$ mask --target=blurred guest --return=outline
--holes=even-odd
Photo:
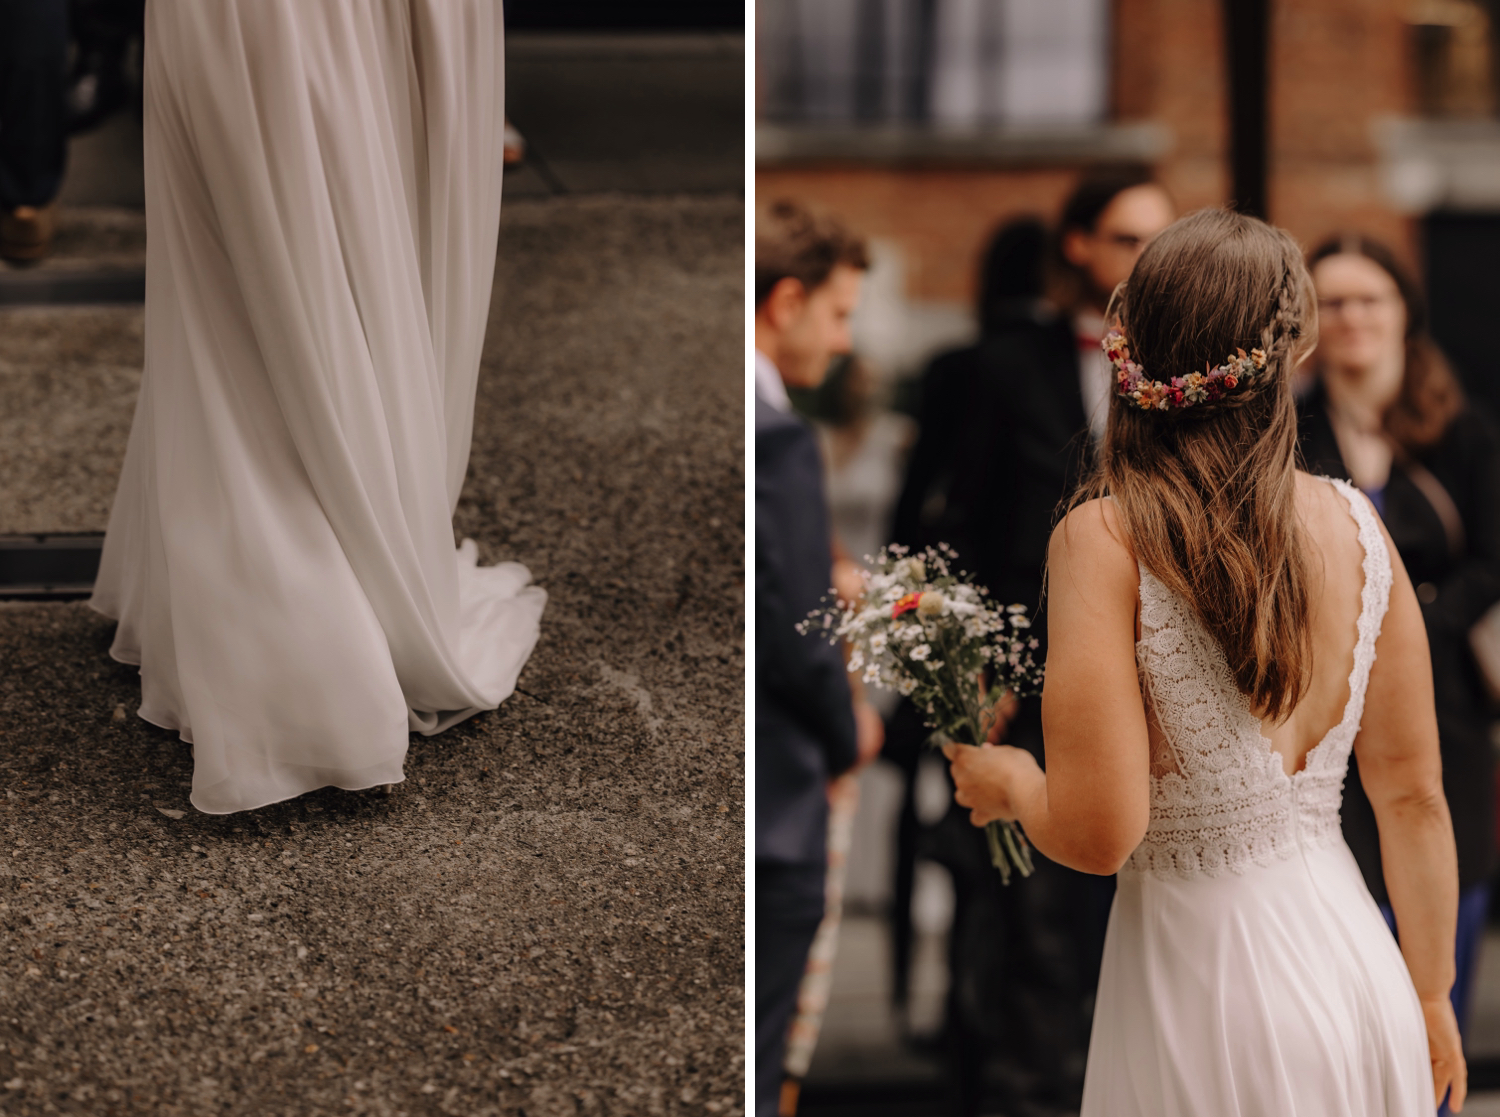
[[[832,575],[831,535],[817,440],[810,426],[791,412],[786,387],[815,387],[823,378],[833,355],[850,349],[849,322],[868,261],[864,245],[835,220],[780,201],[756,218],[756,593],[757,649],[755,669],[756,873],[756,1117],[771,1117],[778,1109],[786,1035],[811,946],[824,912],[829,780],[878,752],[883,732],[879,716],[866,705],[853,703],[842,653],[822,638],[799,635],[794,626],[821,602]]]
[[[1025,217],[1004,223],[993,236],[982,263],[976,312],[981,337],[976,344],[942,353],[930,362],[920,380],[917,440],[910,455],[891,530],[892,540],[917,549],[945,541],[965,559],[972,559],[974,548],[970,534],[981,518],[974,510],[986,471],[974,458],[987,452],[990,441],[972,403],[985,394],[982,384],[992,368],[988,357],[997,339],[1013,331],[1033,330],[1058,319],[1058,311],[1042,299],[1048,234],[1040,219]]]
[[[875,373],[867,362],[851,354],[836,363],[818,391],[815,425],[824,459],[827,500],[832,523],[833,588],[840,598],[851,602],[863,596],[863,557],[876,553],[885,543],[890,511],[900,484],[900,470],[911,436],[912,419],[881,407]],[[795,1112],[799,1088],[810,1067],[832,988],[832,972],[837,952],[848,858],[860,801],[859,776],[847,771],[829,783],[828,868],[825,889],[825,913],[812,944],[787,1042],[780,1112],[785,1117]],[[868,692],[856,674],[849,679],[856,706],[868,699],[883,714],[893,703],[894,691]]]
[[[891,513],[901,487],[903,466],[915,432],[912,418],[883,407],[875,371],[868,362],[853,354],[840,363],[824,385],[833,391],[816,424],[827,473],[826,488],[836,543],[836,565],[840,552],[858,566],[887,542]]]
[[[920,380],[917,440],[908,459],[890,533],[891,540],[917,550],[944,542],[957,550],[961,566],[974,558],[973,530],[983,521],[979,508],[988,471],[985,461],[993,446],[985,421],[973,402],[987,395],[982,383],[993,374],[988,357],[1000,337],[1014,330],[1027,331],[1058,319],[1058,311],[1042,299],[1049,233],[1039,219],[1026,216],[1003,224],[994,235],[981,263],[976,311],[981,336],[977,344],[942,353],[931,361]],[[902,702],[889,723],[882,758],[898,767],[906,779],[896,835],[895,878],[891,911],[894,1008],[903,1019],[907,1005],[914,935],[912,909],[919,830],[915,793],[917,764],[929,732],[910,702]],[[972,842],[971,828],[953,827],[950,835],[966,849]]]
[[[1425,305],[1416,286],[1388,248],[1366,237],[1351,235],[1329,239],[1309,257],[1319,302],[1320,337],[1313,361],[1313,383],[1300,408],[1301,448],[1309,471],[1352,480],[1376,505],[1416,589],[1425,620],[1431,654],[1444,783],[1458,848],[1460,904],[1452,1004],[1463,1029],[1486,915],[1495,848],[1494,759],[1488,731],[1492,718],[1487,690],[1468,640],[1469,629],[1500,599],[1500,435],[1488,417],[1470,404],[1440,351],[1427,334]],[[1385,885],[1373,812],[1352,759],[1342,813],[1345,835],[1371,891],[1397,933]]]
[[[1112,375],[1099,347],[1107,304],[1149,240],[1174,220],[1173,202],[1145,167],[1119,167],[1087,174],[1062,209],[1049,288],[1050,312],[1035,305],[980,342],[976,373],[963,405],[973,418],[964,427],[963,471],[977,479],[977,488],[946,526],[966,542],[971,568],[1000,601],[1025,604],[1039,614],[1038,634],[1046,634],[1040,611],[1043,566],[1059,503],[1074,489],[1102,432]],[[1009,1113],[1063,1113],[1079,1104],[1092,1000],[1110,895],[1109,884],[1038,857],[1034,876],[1000,889],[976,830],[959,837],[960,810],[943,829],[944,857],[955,877],[956,905],[950,952],[949,1049],[955,1060],[955,1111],[968,1115],[981,1111],[985,1066],[996,1052],[1004,1052],[1002,1087]],[[1009,741],[1043,759],[1040,702],[1022,701],[1009,727]]]
[[[55,227],[55,199],[61,186],[66,157],[68,18],[67,0],[0,0],[0,121],[0,257],[18,263],[32,263],[47,255]]]
[[[1048,293],[1057,314],[1034,314],[1033,321],[996,334],[983,353],[988,372],[968,406],[982,410],[992,449],[982,464],[985,488],[979,502],[984,510],[973,530],[975,571],[999,598],[1034,606],[1039,602],[1046,548],[1057,506],[1071,489],[1093,450],[1084,430],[1098,440],[1107,410],[1111,373],[1099,346],[1106,307],[1116,287],[1124,282],[1145,244],[1175,217],[1171,199],[1143,166],[1106,169],[1084,177],[1066,202],[1057,231],[1057,254]]]

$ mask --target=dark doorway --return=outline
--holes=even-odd
[[[1433,337],[1447,354],[1470,397],[1482,403],[1492,416],[1500,416],[1500,382],[1497,378],[1494,332],[1500,304],[1500,213],[1436,213],[1429,215],[1424,222],[1425,271]]]
[[[1243,213],[1263,218],[1268,216],[1268,172],[1267,135],[1270,10],[1268,0],[1225,0],[1224,13],[1225,46],[1229,87],[1230,163],[1234,208]]]

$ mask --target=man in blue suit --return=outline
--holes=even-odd
[[[816,387],[834,355],[850,349],[849,322],[868,263],[864,245],[837,222],[789,202],[777,202],[756,218],[756,500],[755,829],[756,1117],[773,1117],[777,1113],[785,1042],[807,956],[824,910],[828,780],[878,754],[883,734],[880,717],[865,704],[852,702],[842,651],[816,635],[800,636],[793,627],[821,602],[832,580],[831,534],[818,446],[813,430],[792,412],[785,387]]]

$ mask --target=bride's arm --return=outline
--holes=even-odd
[[[1452,1083],[1456,1110],[1461,1107],[1466,1073],[1449,996],[1455,976],[1454,956],[1458,894],[1457,856],[1451,821],[1443,789],[1430,660],[1424,621],[1407,573],[1387,537],[1394,575],[1390,601],[1377,644],[1361,729],[1355,745],[1361,779],[1377,820],[1385,881],[1396,920],[1400,945],[1427,1019],[1437,1096]]]
[[[1031,842],[1049,859],[1087,873],[1115,873],[1143,838],[1149,817],[1149,745],[1134,649],[1138,573],[1109,501],[1092,501],[1072,511],[1052,535],[1048,564],[1048,648],[1042,710],[1047,769],[1043,773],[1027,751],[1006,747],[948,747],[959,803],[971,808],[976,826],[997,818],[1018,819]]]

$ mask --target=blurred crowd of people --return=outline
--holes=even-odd
[[[1123,166],[1083,175],[1053,226],[1033,216],[1004,223],[983,253],[975,311],[979,339],[930,361],[914,396],[915,439],[901,420],[881,420],[868,367],[856,356],[835,361],[834,383],[817,395],[820,436],[792,411],[785,389],[818,385],[832,355],[852,348],[842,317],[853,309],[866,256],[859,241],[834,218],[782,201],[756,217],[757,637],[757,1114],[794,1111],[795,1090],[783,1094],[781,1047],[822,903],[828,783],[872,753],[876,730],[855,731],[866,698],[849,688],[836,649],[791,632],[832,583],[845,598],[859,591],[846,565],[890,541],[917,548],[946,542],[998,599],[1034,609],[1045,640],[1044,565],[1050,531],[1099,444],[1113,384],[1100,344],[1112,295],[1148,241],[1176,218],[1173,200],[1145,167]],[[1453,1000],[1461,1023],[1466,1022],[1496,863],[1496,781],[1491,731],[1500,686],[1500,484],[1500,434],[1429,337],[1421,289],[1390,249],[1355,232],[1317,244],[1308,258],[1319,298],[1320,345],[1298,374],[1301,455],[1308,471],[1352,480],[1375,503],[1417,589],[1431,645],[1445,781],[1458,844],[1462,895]],[[885,717],[879,756],[903,775],[906,789],[895,830],[891,921],[894,1008],[904,1008],[912,965],[914,864],[936,860],[952,875],[956,901],[948,948],[949,985],[941,1043],[954,1114],[977,1114],[997,1090],[1007,1114],[1076,1113],[1113,883],[1039,859],[1034,877],[1001,888],[982,835],[956,806],[935,826],[918,822],[915,771],[929,732],[909,703],[899,703]],[[1345,793],[1344,830],[1373,895],[1399,936],[1386,896],[1374,819],[1353,766]],[[1006,739],[1044,759],[1040,699],[1024,700]],[[839,539],[825,508],[829,499],[860,511]],[[862,486],[894,497],[878,510]],[[795,829],[795,850],[777,839]]]

